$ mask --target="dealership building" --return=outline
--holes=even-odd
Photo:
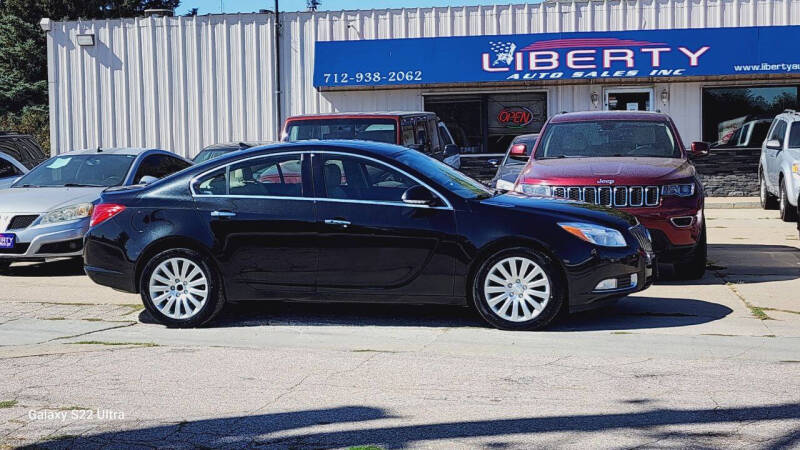
[[[206,145],[223,142],[278,140],[282,120],[291,115],[312,113],[391,110],[436,112],[445,122],[468,160],[503,152],[514,135],[538,132],[547,118],[564,111],[603,110],[653,110],[671,114],[685,143],[705,141],[718,143],[711,157],[698,163],[712,194],[742,194],[754,191],[759,148],[772,116],[785,109],[797,107],[800,84],[800,0],[608,0],[604,1],[552,1],[518,5],[281,13],[278,18],[271,12],[180,17],[157,15],[133,19],[67,22],[41,21],[48,38],[48,66],[52,147],[54,154],[80,148],[131,146],[162,147],[191,158]]]

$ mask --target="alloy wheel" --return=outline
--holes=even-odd
[[[498,317],[511,322],[524,322],[536,318],[545,308],[550,300],[551,286],[546,273],[539,265],[530,259],[518,256],[514,256],[500,260],[492,266],[485,278],[483,291],[485,302]]]
[[[174,257],[161,262],[152,273],[149,282],[149,294],[156,309],[167,317],[174,319],[188,319],[199,313],[205,305],[209,295],[209,283],[206,275],[199,265],[187,258]]]

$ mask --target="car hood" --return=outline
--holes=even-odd
[[[61,187],[42,187],[38,188],[13,188],[0,190],[0,213],[35,213],[40,214],[61,207],[69,206],[75,204],[96,201],[105,188],[88,187],[65,188]]]
[[[482,205],[506,208],[512,208],[533,213],[548,213],[558,216],[563,216],[564,220],[582,220],[614,227],[621,229],[630,227],[639,223],[635,216],[623,211],[602,206],[580,202],[549,197],[541,197],[529,196],[514,192],[495,196],[481,201]]]
[[[695,168],[687,159],[679,158],[636,157],[599,157],[595,158],[569,158],[538,160],[532,160],[526,168],[520,180],[530,184],[538,184],[543,182],[554,185],[599,185],[606,184],[611,185],[654,184],[688,178],[695,175]]]

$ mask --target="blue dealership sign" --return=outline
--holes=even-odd
[[[480,36],[317,42],[315,52],[314,86],[325,87],[410,85],[581,79],[712,76],[717,75],[797,74],[800,70],[800,54],[795,47],[800,40],[800,26],[654,30],[633,31]]]

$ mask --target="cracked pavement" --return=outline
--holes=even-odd
[[[794,224],[782,224],[771,210],[708,210],[710,256],[714,270],[698,282],[665,281],[606,310],[569,317],[544,333],[505,332],[487,328],[470,310],[449,307],[394,305],[329,305],[264,303],[229,305],[214,327],[175,331],[155,324],[138,304],[138,298],[90,284],[74,263],[24,264],[0,279],[0,447],[39,446],[48,448],[151,447],[344,448],[366,444],[387,448],[563,447],[584,448],[687,447],[800,448],[800,267],[800,244]]]

